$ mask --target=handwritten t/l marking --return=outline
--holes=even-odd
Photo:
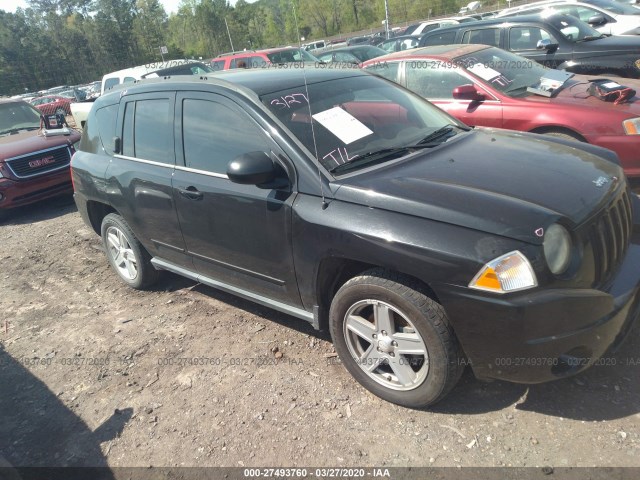
[[[356,157],[349,157],[348,153],[346,148],[342,147],[343,148],[338,148],[333,150],[326,155],[321,158],[324,160],[328,157],[332,157],[330,158],[337,163],[338,165],[346,163]],[[334,154],[336,151],[341,161],[338,160]]]

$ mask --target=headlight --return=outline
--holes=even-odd
[[[623,121],[623,127],[627,135],[636,135],[640,134],[640,117],[634,118]]]
[[[569,234],[565,228],[558,224],[554,224],[549,227],[546,232],[544,237],[543,246],[545,257],[548,265],[552,273],[556,275],[562,274],[567,268],[569,264],[571,255],[571,239]]]
[[[534,272],[527,258],[520,251],[513,251],[497,258],[486,264],[478,273],[469,284],[469,288],[500,293],[506,293],[531,288],[537,286],[537,280]]]

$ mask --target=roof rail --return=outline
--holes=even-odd
[[[233,55],[250,52],[254,52],[257,50],[250,49],[249,50],[245,50],[229,52],[218,54],[215,58],[223,57]]]

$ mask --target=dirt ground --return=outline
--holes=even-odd
[[[83,224],[70,196],[19,209],[0,225],[0,265],[0,459],[16,466],[92,465],[125,466],[523,466],[640,466],[640,328],[636,328],[620,351],[578,377],[530,387],[499,382],[480,383],[467,371],[451,395],[430,411],[411,411],[382,401],[361,388],[338,362],[328,336],[317,332],[304,322],[168,273],[153,291],[139,292],[125,287],[107,265],[99,237]]]

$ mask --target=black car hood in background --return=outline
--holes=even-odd
[[[612,36],[586,41],[574,42],[574,55],[579,57],[586,56],[591,56],[594,54],[602,54],[607,56],[625,54],[633,54],[640,58],[640,36],[634,35],[628,35],[624,36]]]
[[[609,192],[617,187],[624,177],[620,166],[593,154],[538,135],[487,129],[477,129],[467,133],[462,133],[432,150],[424,150],[399,162],[393,161],[372,170],[336,180],[335,200],[351,202],[449,223],[538,244],[543,240],[533,232],[563,216],[570,228],[583,222],[594,210],[594,206],[605,201]]]

